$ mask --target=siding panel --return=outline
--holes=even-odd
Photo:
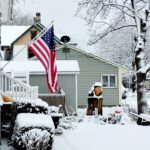
[[[73,74],[59,74],[58,77],[59,83],[59,87],[61,87],[65,93],[66,94],[65,99],[65,100],[67,107],[68,107],[72,106],[75,111],[76,107],[76,95],[75,88],[76,90],[75,85],[75,75]],[[33,86],[39,85],[39,94],[50,94],[48,89],[47,86],[46,82],[46,78],[44,74],[39,75],[38,73],[38,75],[30,74],[30,85]]]
[[[80,74],[78,76],[78,104],[81,105],[87,105],[87,100],[88,92],[93,84],[96,82],[100,82],[101,80],[101,75],[104,74],[116,74],[117,88],[112,89],[106,88],[104,89],[103,98],[104,96],[103,104],[106,105],[115,105],[119,104],[119,99],[118,80],[118,68],[112,65],[105,62],[92,57],[90,57],[87,55],[78,51],[71,49],[70,48],[70,53],[62,53],[62,50],[57,50],[57,60],[78,60],[80,70]]]

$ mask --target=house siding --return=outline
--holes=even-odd
[[[58,74],[59,86],[60,87],[62,88],[65,93],[65,100],[67,108],[69,108],[71,106],[75,111],[76,107],[76,95],[75,78],[75,74]],[[39,94],[50,94],[49,91],[47,87],[47,84],[45,87],[46,81],[46,79],[45,74],[30,74],[30,81],[29,81],[31,86],[34,86],[39,85]]]
[[[119,91],[118,82],[119,84],[118,75],[118,67],[114,66],[110,64],[95,58],[89,56],[81,52],[71,49],[70,48],[70,53],[63,53],[61,49],[59,50],[57,50],[57,60],[78,60],[79,65],[80,69],[80,73],[78,76],[78,105],[84,106],[88,104],[87,103],[88,92],[93,84],[96,82],[101,82],[101,75],[104,74],[112,74],[116,75],[117,88],[104,88],[103,97],[103,105],[115,105],[119,104]]]
[[[32,39],[31,38],[31,31],[33,30],[37,30],[35,29],[37,28],[33,27],[20,38],[13,44],[16,45],[25,45],[29,43]],[[37,35],[38,34],[41,32],[37,31]]]

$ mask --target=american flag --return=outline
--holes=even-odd
[[[56,59],[55,47],[54,36],[54,30],[53,25],[49,30],[45,32],[42,36],[37,39],[32,43],[29,46],[29,50],[31,50],[38,59],[41,62],[45,69],[46,73],[48,87],[50,91],[50,93],[54,93],[58,88],[57,72]]]

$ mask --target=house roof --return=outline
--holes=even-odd
[[[29,28],[31,26],[2,26],[1,29],[1,45],[4,46],[10,46],[13,41],[19,37],[17,36],[19,36]]]
[[[67,47],[68,47],[82,53],[86,55],[94,58],[105,62],[114,66],[117,67],[121,68],[125,70],[126,73],[128,71],[126,70],[130,69],[125,66],[123,66],[114,62],[108,60],[104,58],[91,53],[86,52],[86,51],[76,47],[77,46],[75,46],[68,44],[67,43]],[[56,50],[61,50],[59,49],[63,48],[63,44],[61,41],[61,46],[57,47]],[[36,56],[35,56],[31,58],[29,59],[31,60],[37,60]]]
[[[38,29],[36,30],[40,32],[46,27],[40,23],[36,23],[36,24],[31,25],[28,29],[21,33],[23,34],[19,35],[18,36],[15,40],[14,38],[14,41],[10,44],[12,45],[18,40],[25,34],[33,28],[34,28]],[[25,44],[26,44],[26,43],[25,42]]]
[[[19,39],[20,38],[34,26],[35,27],[38,29],[41,28],[39,29],[43,30],[41,29],[45,27],[41,24],[40,23],[40,27],[36,27],[38,26],[33,24],[32,26],[2,26],[2,41],[1,45],[4,46],[9,46]],[[128,70],[128,68],[119,64],[115,63],[105,59],[100,56],[94,55],[96,54],[89,53],[84,50],[80,49],[82,48],[77,48],[77,47],[72,45],[68,43],[67,46],[75,50],[85,54],[86,55],[94,58],[100,60],[117,67],[122,68],[126,70]],[[61,46],[55,49],[61,49],[63,45],[63,43],[61,42],[59,37],[55,36],[55,38],[56,42],[60,44]]]
[[[38,61],[10,61],[8,64],[8,61],[1,61],[1,67],[2,67],[6,64],[7,64],[4,68],[3,70],[6,72],[22,72],[29,71],[31,73],[43,73],[45,72],[44,68],[40,62]],[[79,73],[80,70],[79,67],[77,60],[57,60],[56,62],[57,66],[58,74],[69,74],[73,73],[74,74]]]
[[[75,46],[68,44],[67,47],[68,47],[82,53],[86,55],[94,58],[105,62],[112,65],[123,69],[128,70],[128,68],[119,64],[113,62],[105,59],[106,58],[101,57],[91,53],[86,52],[86,51],[76,47],[77,46]],[[60,46],[60,48],[61,48],[61,47]],[[59,50],[59,49],[58,48],[58,50]]]
[[[10,46],[12,45],[26,33],[32,28],[34,27],[39,31],[43,30],[45,27],[40,23],[41,24],[37,23],[39,24],[34,24],[31,26],[9,26],[3,25],[1,28],[1,45],[4,46]],[[55,40],[59,43],[60,43],[59,38],[58,39],[55,35]]]

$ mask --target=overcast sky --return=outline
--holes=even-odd
[[[56,35],[61,34],[67,34],[71,36],[73,40],[79,42],[82,48],[84,42],[84,49],[88,39],[88,34],[87,26],[84,25],[86,24],[84,21],[77,17],[74,17],[75,12],[77,8],[77,1],[79,0],[25,0],[24,2],[20,0],[16,7],[14,8],[20,9],[20,12],[24,14],[28,14],[29,13],[33,16],[34,16],[36,12],[41,12],[41,18],[42,22],[46,27],[52,20],[54,21],[55,33]]]

